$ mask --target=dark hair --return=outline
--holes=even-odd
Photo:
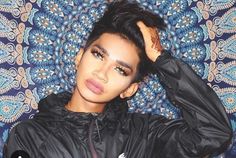
[[[137,70],[138,70],[134,81],[139,81],[148,74],[153,72],[153,69],[150,63],[151,62],[147,56],[145,52],[145,45],[143,37],[141,32],[139,28],[136,23],[139,21],[143,21],[145,25],[151,27],[155,27],[159,29],[164,29],[165,25],[164,20],[157,15],[140,7],[139,4],[134,1],[121,0],[112,2],[108,5],[107,9],[104,14],[98,22],[96,22],[92,31],[88,38],[87,42],[85,46],[85,50],[92,43],[96,40],[104,33],[112,33],[117,34],[126,39],[132,41],[139,50],[138,54],[140,59]]]

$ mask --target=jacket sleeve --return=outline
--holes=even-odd
[[[150,120],[151,124],[159,127],[150,127],[151,131],[156,131],[155,135],[156,139],[154,144],[157,152],[155,155],[164,158],[177,157],[175,158],[199,157],[210,156],[218,154],[224,151],[230,143],[232,136],[232,129],[226,113],[224,107],[214,91],[208,86],[204,82],[187,64],[171,56],[167,51],[164,51],[157,59],[154,64],[156,70],[161,83],[165,89],[168,99],[175,105],[181,109],[182,115],[182,119],[176,120],[167,120],[163,118],[160,125],[160,118],[158,119],[158,123],[154,123]]]
[[[11,131],[8,137],[6,144],[4,145],[3,152],[3,158],[7,158],[20,157],[20,156],[24,158],[29,158],[29,155],[32,155],[29,152],[30,146],[28,146],[28,144],[24,142],[24,135],[19,134],[23,132],[24,131],[16,127],[15,127],[11,130]],[[22,131],[19,131],[20,130]]]

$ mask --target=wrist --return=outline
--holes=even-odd
[[[147,51],[152,53],[149,53],[148,58],[153,62],[155,62],[157,58],[161,55],[161,50],[157,50],[155,49],[153,50],[154,49]]]

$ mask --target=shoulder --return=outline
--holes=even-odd
[[[27,152],[28,154],[33,155],[37,154],[37,150],[40,148],[41,144],[43,144],[49,135],[45,132],[46,130],[41,126],[33,119],[29,119],[29,120],[22,121],[12,128],[9,134],[5,145],[4,146],[4,153],[7,155],[12,155],[15,151],[22,150]],[[35,157],[37,156],[32,156]]]
[[[40,144],[45,140],[45,136],[49,135],[46,129],[42,124],[37,122],[37,120],[33,119],[28,119],[30,120],[26,120],[19,123],[14,127],[12,129],[10,132],[9,139],[14,139],[18,140],[27,146],[27,144],[32,144],[36,146],[38,145],[36,144]]]
[[[36,130],[36,124],[37,124],[34,119],[28,119],[30,120],[25,120],[20,122],[15,126],[12,128],[11,133],[14,132],[15,134],[19,134],[23,135],[29,132],[34,132],[32,131]]]
[[[34,120],[27,120],[20,122],[15,126],[11,129],[9,137],[13,137],[20,140],[24,140],[25,139],[34,133],[35,133],[36,129],[35,122]]]

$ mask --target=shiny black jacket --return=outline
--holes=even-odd
[[[231,126],[223,106],[214,91],[205,84],[193,71],[190,67],[177,59],[173,58],[170,54],[165,52],[154,63],[156,70],[161,82],[166,90],[169,100],[180,108],[182,113],[182,119],[170,120],[158,115],[154,115],[131,113],[127,113],[127,103],[120,101],[113,101],[107,105],[105,110],[102,114],[83,113],[79,113],[68,111],[64,106],[70,100],[71,94],[67,92],[61,93],[57,95],[53,94],[40,101],[39,106],[39,111],[33,119],[22,122],[12,129],[4,149],[4,158],[10,158],[13,153],[18,150],[23,150],[27,152],[31,158],[191,158],[198,158],[206,156],[211,156],[223,152],[227,147],[231,141],[232,133]]]

